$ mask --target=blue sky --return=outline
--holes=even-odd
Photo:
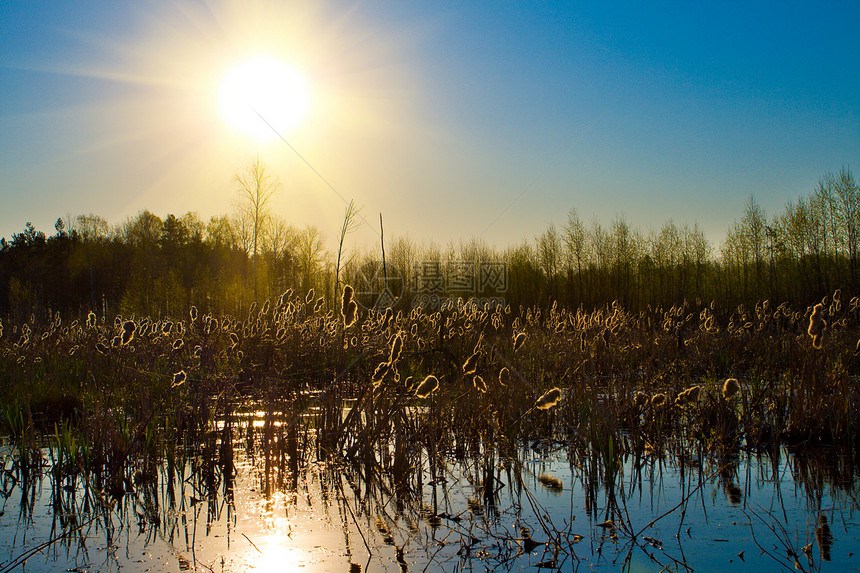
[[[860,152],[860,42],[856,34],[860,5],[855,2],[651,2],[312,2],[21,2],[0,0],[0,236],[9,237],[28,221],[50,233],[57,217],[93,212],[116,224],[146,208],[161,216],[195,210],[203,217],[230,212],[237,194],[231,177],[257,153],[283,183],[274,210],[293,225],[316,224],[333,240],[347,199],[355,199],[371,222],[384,213],[387,235],[439,242],[478,236],[499,247],[532,239],[552,222],[560,226],[573,206],[587,223],[596,218],[606,226],[619,214],[644,232],[669,220],[700,225],[716,247],[751,193],[771,216],[781,211],[787,201],[809,193],[823,174],[847,166],[856,171]],[[282,135],[289,141],[255,142],[226,125],[213,103],[218,79],[244,57],[256,53],[269,53],[299,68],[312,87],[312,111],[302,126]],[[374,233],[367,228],[353,240],[372,243]]]

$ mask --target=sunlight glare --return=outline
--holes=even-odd
[[[260,547],[260,551],[254,563],[254,568],[265,573],[272,573],[280,571],[295,571],[299,569],[310,571],[314,570],[314,560],[310,552],[306,550],[282,545],[286,540],[274,536]]]
[[[268,141],[297,126],[305,117],[309,108],[310,100],[307,82],[297,70],[281,61],[269,56],[257,56],[232,69],[223,79],[220,86],[220,101],[222,114],[233,127],[261,141]]]

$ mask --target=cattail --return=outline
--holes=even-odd
[[[483,393],[487,393],[487,384],[480,375],[476,375],[473,379],[473,383],[476,389]]]
[[[428,375],[418,386],[415,390],[415,396],[419,398],[426,398],[439,387],[439,381],[434,375]]]
[[[809,319],[808,334],[814,339],[817,335],[821,335],[826,327],[827,323],[823,317],[824,305],[820,303],[815,305]]]
[[[697,385],[689,388],[685,391],[687,402],[697,402],[699,398],[701,390],[701,386]]]
[[[311,288],[308,293],[305,301],[308,305],[314,300],[315,296],[315,292],[313,288]]]
[[[541,396],[535,403],[535,408],[542,410],[547,410],[555,406],[561,398],[561,391],[558,387],[554,387]]]
[[[196,321],[196,320],[198,316],[198,311],[196,307],[192,305],[189,312],[189,315],[192,322]]]
[[[513,349],[516,353],[523,345],[526,339],[526,332],[519,332],[514,338],[513,345]]]
[[[107,346],[101,342],[97,342],[95,346],[96,350],[101,354],[107,354],[109,350]]]
[[[314,313],[319,312],[319,311],[324,305],[325,301],[323,297],[320,297],[316,302],[314,308]]]
[[[815,349],[821,349],[823,346],[823,334],[818,333],[818,334],[813,335],[812,340],[812,344]]]
[[[173,375],[173,381],[171,387],[177,387],[183,384],[186,380],[186,371],[182,370],[177,372]]]
[[[343,315],[344,323],[344,328],[347,328],[351,326],[355,323],[357,316],[357,305],[354,300],[350,300],[347,305],[346,311]]]
[[[674,404],[677,406],[681,406],[692,400],[690,396],[691,396],[690,391],[693,388],[689,388],[679,393],[674,400]],[[698,394],[695,395],[698,396]]]
[[[510,370],[506,367],[502,367],[499,373],[499,384],[502,386],[507,386],[510,381]]]
[[[184,343],[183,339],[180,338],[175,340],[172,346],[173,350],[176,351],[180,350],[183,347]]]
[[[123,330],[121,337],[121,345],[124,346],[128,345],[134,337],[134,333],[136,328],[135,321],[129,320],[124,322],[122,326]]]
[[[649,398],[647,394],[641,391],[637,391],[634,397],[634,403],[636,406],[641,408],[648,404]]]
[[[731,398],[737,394],[740,389],[740,385],[737,379],[733,378],[728,378],[724,383],[722,389],[722,393],[723,397],[727,400]]]
[[[391,368],[391,363],[387,362],[383,362],[378,365],[375,370],[372,377],[372,384],[377,385],[382,382],[382,381]]]
[[[417,386],[417,382],[412,376],[408,376],[404,382],[404,386],[405,386],[407,392],[413,392]]]
[[[401,354],[403,345],[403,340],[401,334],[399,334],[393,339],[389,360],[389,362],[393,364],[398,360]]]
[[[342,301],[342,307],[341,312],[342,316],[346,317],[350,303],[353,299],[353,295],[354,289],[349,285],[345,285],[343,290]]]
[[[86,325],[89,328],[93,328],[95,327],[97,322],[97,318],[94,312],[90,311],[87,318]]]
[[[463,366],[463,371],[465,375],[470,375],[476,372],[479,355],[476,351],[466,361]]]
[[[663,406],[667,403],[667,396],[663,393],[659,393],[654,395],[651,399],[651,405],[655,408],[659,408]]]

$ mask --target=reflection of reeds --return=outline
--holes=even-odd
[[[543,473],[538,476],[538,480],[541,484],[545,488],[553,493],[560,494],[564,489],[563,481],[557,477],[546,473]]]

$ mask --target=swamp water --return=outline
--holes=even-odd
[[[493,452],[441,451],[432,464],[424,451],[399,476],[374,475],[371,463],[339,464],[293,459],[276,448],[264,448],[266,428],[260,420],[249,420],[236,426],[231,443],[217,445],[223,457],[224,445],[232,450],[230,466],[214,463],[203,449],[189,447],[185,456],[128,474],[120,493],[108,494],[74,474],[57,480],[57,448],[42,448],[42,468],[24,478],[16,467],[16,449],[4,442],[0,521],[0,571],[272,571],[343,572],[432,571],[706,571],[775,570],[838,571],[860,570],[859,483],[852,462],[834,451],[791,452],[784,448],[765,454],[738,453],[734,459],[719,459],[687,453],[622,457],[623,463],[611,471],[595,460],[575,458],[563,442],[521,443],[512,456]]]

